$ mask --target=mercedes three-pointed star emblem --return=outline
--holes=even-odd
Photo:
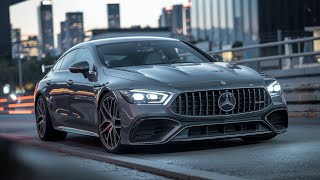
[[[218,99],[218,105],[221,110],[225,112],[228,112],[233,110],[236,104],[236,100],[233,94],[229,92],[224,92],[226,93],[221,94]]]

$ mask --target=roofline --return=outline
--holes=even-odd
[[[121,37],[107,38],[94,40],[88,41],[86,42],[88,43],[96,45],[107,44],[117,43],[126,42],[143,41],[180,41],[180,40],[172,38],[159,37],[151,36],[131,36],[129,37]]]

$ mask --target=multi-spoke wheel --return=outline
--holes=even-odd
[[[50,116],[47,108],[46,103],[43,97],[41,96],[40,96],[37,101],[36,104],[36,113],[35,111],[36,117],[36,121],[37,131],[39,136],[41,140],[62,140],[66,138],[67,133],[65,132],[63,132],[53,129]]]
[[[103,98],[99,106],[99,119],[100,117],[99,131],[100,139],[105,148],[108,152],[117,153],[119,153],[121,149],[121,138],[120,134],[121,130],[121,120],[116,99],[113,97],[111,93],[107,93]]]
[[[36,122],[38,134],[40,138],[43,138],[45,134],[46,126],[46,111],[44,102],[42,98],[39,98],[39,99],[37,103],[37,107],[36,111],[37,117]]]

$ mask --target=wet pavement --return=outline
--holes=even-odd
[[[288,132],[284,133],[269,141],[252,144],[248,144],[240,139],[235,139],[212,141],[202,141],[198,142],[173,144],[158,146],[136,147],[130,148],[130,153],[122,154],[121,157],[126,158],[132,158],[139,163],[139,160],[149,162],[165,165],[204,172],[216,173],[224,175],[249,179],[320,179],[320,119],[290,119]],[[3,114],[0,118],[0,134],[18,139],[23,139],[31,140],[39,144],[47,144],[38,139],[35,128],[34,119],[32,115],[19,115],[13,116]],[[75,148],[85,152],[95,152],[107,156],[113,156],[103,151],[98,138],[75,135],[70,134],[65,141],[51,143],[51,145]],[[161,179],[162,177],[125,168],[126,170],[116,172],[114,177],[121,177],[123,172],[124,176],[130,179]],[[104,163],[86,159],[76,160],[76,164],[87,161],[92,165],[91,170],[96,171],[115,171],[112,169],[123,168]],[[32,155],[32,151],[25,150],[27,154],[36,158],[36,154]],[[63,163],[63,158],[57,158],[56,162]]]

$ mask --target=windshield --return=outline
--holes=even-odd
[[[100,58],[103,63],[108,67],[136,66],[143,65],[167,64],[180,63],[196,63],[211,62],[206,57],[188,45],[180,41],[136,41],[134,42],[128,42],[111,44],[101,45],[97,47]]]

